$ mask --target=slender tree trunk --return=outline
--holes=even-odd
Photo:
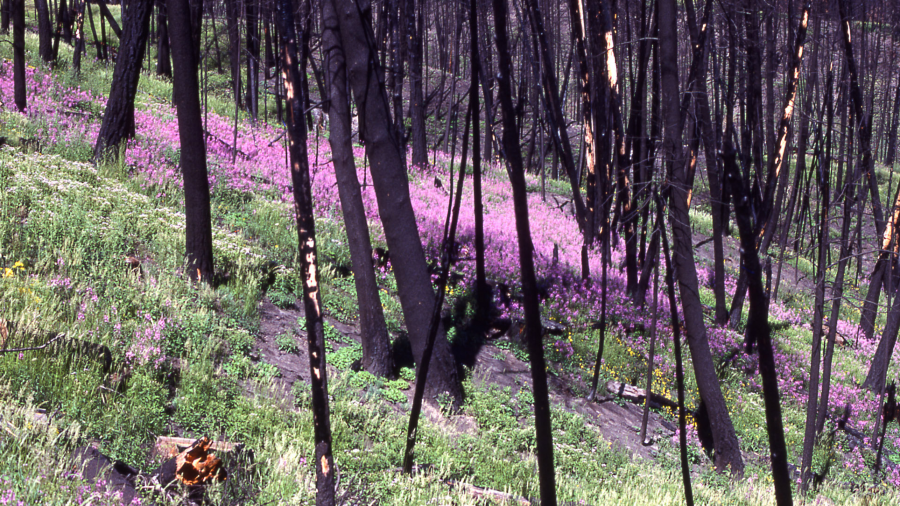
[[[424,66],[423,61],[424,49],[423,45],[424,17],[423,12],[425,4],[424,0],[408,0],[408,9],[412,11],[408,15],[409,25],[409,37],[408,42],[410,85],[410,105],[412,156],[412,165],[424,168],[427,164],[426,109],[423,85],[423,76]]]
[[[245,4],[246,12],[246,39],[247,61],[247,97],[246,101],[251,118],[254,122],[258,120],[259,73],[260,50],[258,20],[258,0],[247,0]]]
[[[25,65],[25,44],[24,40],[25,26],[25,17],[24,13],[25,7],[24,0],[8,0],[13,24],[13,47],[14,61],[13,66],[14,88],[14,101],[18,110],[24,113],[27,105]]]
[[[75,45],[73,59],[73,68],[76,76],[80,74],[82,55],[85,51],[84,24],[84,13],[86,0],[82,0],[77,6],[75,25]]]
[[[229,44],[229,58],[231,67],[232,89],[234,96],[236,107],[239,109],[242,103],[241,96],[241,68],[240,63],[241,59],[240,10],[239,0],[225,0],[226,10],[226,20],[228,32]]]
[[[310,176],[306,145],[307,135],[303,112],[302,97],[295,92],[302,89],[299,75],[307,69],[290,62],[303,62],[306,58],[298,53],[298,40],[293,22],[293,0],[278,0],[276,18],[281,36],[283,73],[287,85],[287,125],[290,145],[291,179],[293,184],[294,214],[297,226],[304,308],[306,322],[312,396],[315,450],[316,484],[316,506],[333,506],[335,502],[335,473],[332,445],[325,350],[322,297],[319,285],[315,228]]]
[[[2,0],[2,4],[0,4],[0,34],[8,34],[10,29],[12,6],[13,0]]]
[[[826,259],[830,241],[829,215],[830,205],[830,148],[819,147],[817,151],[822,149],[821,172],[819,194],[821,199],[820,222],[818,234],[818,247],[817,276],[814,308],[812,345],[805,431],[801,467],[801,489],[804,493],[808,488],[814,447],[816,440],[816,420],[818,409],[820,359],[824,315]],[[825,145],[829,147],[832,137],[833,115],[832,88],[833,74],[829,71],[825,97],[828,123],[826,132]],[[800,153],[804,158],[806,153]]]
[[[138,0],[131,5],[123,22],[125,30],[122,36],[113,74],[112,85],[94,151],[93,160],[97,163],[110,156],[114,158],[118,156],[118,149],[121,142],[134,136],[134,101],[140,76],[140,72],[149,33],[149,22],[153,4],[153,0]]]
[[[766,421],[769,444],[776,503],[780,506],[790,506],[792,502],[791,480],[788,468],[788,456],[785,442],[777,373],[774,357],[774,350],[768,318],[769,301],[762,279],[762,267],[756,247],[757,237],[755,224],[751,222],[753,214],[750,208],[750,202],[737,166],[735,152],[730,140],[725,142],[724,166],[733,194],[735,205],[735,214],[740,234],[743,264],[748,273],[750,304],[747,333],[753,336],[750,340],[758,342],[760,375],[762,379]],[[804,19],[809,17],[807,9]],[[800,26],[805,27],[805,20]]]
[[[197,72],[199,62],[195,57],[194,42],[191,34],[192,16],[188,4],[189,0],[167,0],[167,7],[172,11],[171,25],[174,71],[173,93],[178,117],[179,133],[182,148],[180,164],[184,178],[187,274],[194,280],[211,283],[213,276],[213,258],[210,201],[206,155],[206,146],[203,131]],[[139,9],[134,5],[128,11],[131,15]],[[132,21],[127,21],[125,25],[128,35]],[[146,5],[149,12],[152,1],[146,1],[141,5]],[[120,61],[125,53],[120,53]]]
[[[380,300],[379,291],[371,257],[372,248],[365,211],[355,165],[351,140],[351,115],[344,54],[341,46],[337,20],[332,2],[324,2],[322,6],[324,27],[323,40],[326,62],[329,98],[328,105],[330,140],[342,211],[350,249],[352,268],[358,301],[363,355],[362,365],[365,370],[377,376],[385,377],[391,375],[392,367],[390,341]]]
[[[542,331],[533,257],[533,247],[530,230],[525,179],[512,99],[511,79],[512,65],[509,48],[506,22],[508,9],[506,0],[493,0],[497,50],[499,61],[499,71],[497,78],[503,125],[503,142],[513,194],[524,300],[523,305],[526,322],[526,331],[533,383],[537,459],[541,501],[542,506],[557,506],[556,496],[552,431],[546,372],[543,354]]]
[[[393,264],[405,320],[415,358],[420,362],[426,345],[428,328],[435,298],[409,196],[409,185],[400,143],[394,137],[387,96],[383,82],[372,78],[380,74],[372,26],[362,17],[369,14],[370,5],[366,2],[358,4],[349,0],[333,0],[339,20],[342,44],[347,61],[348,77],[359,110],[361,136],[365,141],[367,155],[371,163],[372,176],[387,243],[395,258],[404,259]],[[454,359],[442,328],[438,335],[427,386],[427,396],[432,397],[446,391],[457,401],[461,400],[461,389]]]
[[[170,47],[168,31],[167,13],[166,0],[158,0],[157,5],[158,9],[157,22],[158,37],[157,44],[157,60],[156,73],[161,76],[172,77],[172,70],[170,58]]]
[[[693,506],[693,497],[689,465],[687,453],[686,426],[686,413],[684,395],[684,374],[682,360],[681,337],[681,324],[678,316],[673,271],[675,267],[671,258],[667,234],[663,222],[663,201],[657,194],[656,198],[657,212],[657,218],[660,222],[659,228],[661,233],[665,262],[667,291],[671,317],[671,322],[673,333],[674,351],[676,363],[676,384],[678,400],[679,422],[679,443],[682,478],[685,494],[686,506]]]
[[[39,55],[42,60],[49,63],[53,61],[52,44],[52,32],[49,9],[47,4],[47,0],[35,0],[35,8],[37,13],[38,21],[39,51]]]
[[[896,157],[898,129],[898,125],[900,125],[900,79],[898,79],[898,83],[895,95],[892,119],[888,141],[887,153],[885,159],[885,165],[892,166]]]
[[[477,325],[483,326],[487,324],[489,318],[491,299],[491,288],[487,285],[486,276],[484,236],[484,219],[482,187],[481,154],[478,108],[478,93],[479,79],[482,73],[478,42],[479,29],[477,7],[477,0],[470,0],[469,13],[471,63],[472,61],[470,100],[476,104],[473,110],[473,190],[475,233],[474,241],[476,256],[476,308],[475,321]]]
[[[739,445],[715,371],[703,318],[703,308],[700,301],[687,201],[690,189],[686,184],[686,177],[683,160],[680,155],[681,137],[681,123],[678,85],[676,20],[677,12],[675,0],[658,0],[660,74],[666,136],[664,144],[666,165],[671,176],[670,217],[674,240],[674,261],[680,287],[687,339],[693,360],[699,393],[708,410],[716,454],[716,467],[720,470],[730,469],[732,473],[739,475],[743,473],[743,463]]]

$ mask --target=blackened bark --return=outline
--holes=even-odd
[[[680,459],[685,497],[687,506],[693,506],[693,497],[690,473],[690,467],[687,454],[686,427],[686,415],[684,395],[684,376],[682,360],[681,335],[681,325],[679,321],[674,284],[673,264],[670,253],[667,234],[662,220],[663,216],[663,201],[657,194],[656,200],[657,212],[657,219],[660,223],[659,228],[661,233],[665,262],[667,291],[671,317],[676,365],[676,376],[679,416],[679,437]]]
[[[756,227],[751,220],[753,215],[750,205],[750,199],[744,186],[736,161],[736,154],[730,140],[725,142],[724,164],[725,172],[732,190],[735,204],[735,215],[739,230],[744,269],[747,269],[750,300],[747,331],[758,344],[760,374],[762,378],[764,403],[776,502],[780,506],[788,506],[792,504],[791,478],[788,469],[788,458],[785,440],[776,367],[774,357],[774,350],[768,318],[769,303],[766,288],[762,280],[762,268],[757,250]],[[804,18],[808,17],[808,9]]]
[[[173,91],[178,119],[181,154],[180,165],[183,173],[185,201],[187,274],[194,280],[210,283],[214,274],[213,263],[210,201],[206,155],[206,147],[203,130],[197,71],[198,62],[195,58],[192,33],[192,16],[188,4],[189,0],[167,0],[170,16],[174,76]],[[150,10],[151,0],[140,4]],[[135,5],[127,12],[134,13],[139,7]],[[126,34],[130,32],[129,21],[126,25]],[[125,55],[120,53],[120,59]]]
[[[76,77],[80,72],[82,55],[85,51],[84,24],[84,18],[86,1],[81,1],[77,8],[75,24],[75,45],[73,59],[73,67]]]
[[[8,34],[10,27],[12,6],[13,0],[2,0],[2,4],[0,4],[0,33],[4,34]]]
[[[476,0],[470,0],[469,17],[471,37],[470,44],[472,68],[471,73],[472,80],[469,100],[476,104],[473,110],[473,191],[475,232],[474,243],[476,255],[476,309],[475,320],[477,324],[482,325],[486,324],[489,317],[491,297],[491,290],[486,281],[486,276],[484,242],[484,218],[482,188],[481,153],[478,107],[479,79],[482,73],[478,42],[479,26]]]
[[[375,376],[389,376],[392,368],[390,342],[381,303],[371,255],[372,248],[365,211],[353,156],[351,137],[351,116],[344,54],[340,42],[340,36],[337,18],[331,2],[323,2],[323,41],[327,68],[328,94],[327,111],[329,115],[330,141],[342,212],[347,234],[360,317],[361,339],[363,350],[362,367]]]
[[[161,76],[172,77],[172,71],[170,55],[170,48],[168,28],[166,0],[157,0],[157,6],[158,10],[157,19],[157,58],[156,73]]]
[[[256,121],[258,118],[259,74],[260,48],[258,24],[258,0],[247,0],[245,4],[246,12],[246,38],[247,60],[247,85],[246,90],[247,96],[246,101],[251,118]]]
[[[893,164],[896,154],[896,150],[898,130],[898,125],[900,125],[900,82],[898,82],[894,100],[894,105],[892,117],[892,121],[888,138],[888,146],[885,161],[885,165],[890,166]]]
[[[13,26],[13,44],[14,62],[13,66],[14,82],[14,99],[17,109],[21,112],[25,111],[27,104],[26,87],[25,64],[25,48],[24,37],[25,29],[24,0],[9,0],[10,7]]]
[[[47,0],[35,0],[35,4],[38,20],[39,52],[40,58],[45,62],[49,62],[53,61],[52,46],[52,32],[49,9],[47,4]]]
[[[231,66],[232,90],[234,94],[235,105],[238,109],[242,103],[241,96],[241,74],[240,57],[241,51],[239,19],[240,15],[240,6],[237,0],[225,0],[226,10],[226,20],[228,32],[229,44],[229,59]],[[278,99],[280,104],[280,95],[277,95]]]
[[[97,4],[101,12],[102,16],[101,23],[104,18],[109,23],[111,28],[121,43],[122,35],[122,30],[119,26],[111,12],[108,8],[106,2],[101,0],[97,2]],[[123,24],[127,23],[123,17]],[[123,16],[127,13],[127,9],[126,12],[123,12]]]
[[[821,173],[819,193],[822,198],[818,236],[818,254],[813,322],[812,342],[805,431],[801,465],[801,490],[805,492],[808,488],[814,447],[816,439],[816,420],[818,409],[819,379],[825,296],[825,277],[830,237],[829,233],[830,187],[830,151],[826,149],[822,158]],[[833,73],[829,72],[825,96],[828,122],[825,141],[826,147],[831,143],[834,111],[832,97]],[[805,158],[805,152],[800,154]],[[795,184],[799,185],[799,178]]]
[[[687,186],[685,169],[681,154],[681,124],[678,83],[676,22],[677,10],[674,0],[658,0],[661,89],[666,135],[664,142],[665,162],[671,175],[670,222],[673,233],[675,270],[678,277],[684,314],[687,339],[691,353],[700,396],[707,407],[714,440],[716,467],[723,471],[729,468],[732,473],[740,475],[743,471],[743,463],[738,442],[718,380],[709,346],[699,294],[687,200],[691,189]]]
[[[424,7],[424,0],[419,0],[415,5],[413,14],[409,15],[409,48],[410,106],[412,153],[412,166],[425,167],[427,164],[426,110],[423,83],[424,56],[423,33],[425,28],[423,11]],[[410,0],[410,4],[414,3]]]
[[[118,157],[119,143],[134,136],[134,101],[140,76],[140,72],[149,34],[149,22],[153,4],[153,0],[137,0],[125,11],[126,15],[123,21],[125,27],[116,60],[110,92],[94,152],[93,159],[95,163],[109,156]]]
[[[497,52],[500,66],[497,79],[503,126],[503,143],[513,195],[523,292],[523,306],[526,322],[526,336],[530,358],[533,383],[537,459],[541,504],[545,506],[557,506],[556,497],[552,429],[545,364],[543,354],[540,308],[537,293],[533,254],[534,250],[531,238],[524,171],[515,112],[512,102],[512,66],[509,48],[506,22],[508,11],[507,0],[493,0]]]
[[[308,352],[309,356],[314,428],[317,506],[333,506],[335,502],[335,474],[332,446],[324,337],[322,296],[319,287],[316,240],[310,176],[306,145],[307,133],[301,98],[297,91],[301,90],[300,73],[307,69],[296,64],[304,59],[298,55],[298,40],[293,22],[293,0],[278,0],[276,17],[282,42],[282,71],[287,87],[287,123],[290,145],[291,177],[293,185],[294,211],[297,226],[304,308],[306,319]]]
[[[394,136],[387,95],[383,82],[376,78],[381,75],[371,24],[362,20],[368,19],[369,3],[358,4],[350,0],[334,0],[339,21],[342,44],[347,61],[348,77],[359,111],[361,136],[365,141],[366,151],[371,164],[372,177],[387,242],[393,256],[404,260],[392,264],[414,357],[420,362],[426,345],[428,328],[435,298],[409,195],[409,185],[399,141]],[[442,327],[436,342],[426,393],[430,398],[446,391],[458,402],[462,395],[454,358]]]

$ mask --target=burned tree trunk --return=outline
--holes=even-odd
[[[503,125],[503,143],[513,195],[524,301],[523,306],[526,322],[526,331],[533,383],[536,443],[541,504],[545,506],[557,506],[555,483],[552,429],[545,364],[543,355],[542,328],[534,267],[533,248],[530,229],[525,179],[515,111],[512,102],[512,66],[509,48],[506,22],[508,9],[506,0],[493,0],[497,50],[499,61],[499,72],[497,77]]]
[[[53,61],[52,44],[52,32],[49,9],[47,4],[47,0],[35,0],[35,8],[37,13],[38,23],[39,49],[39,56],[43,61],[48,63]]]
[[[390,342],[383,312],[371,256],[372,249],[362,196],[353,156],[351,137],[351,115],[344,54],[341,45],[337,18],[332,3],[327,1],[323,5],[323,41],[326,63],[329,99],[327,109],[329,117],[330,139],[338,188],[351,257],[352,268],[359,308],[361,336],[363,351],[362,367],[374,375],[383,377],[390,375],[392,368]]]
[[[170,47],[168,31],[167,13],[166,0],[157,0],[157,6],[158,10],[157,19],[157,60],[156,73],[161,76],[172,77],[172,71],[170,55]]]
[[[401,144],[394,136],[387,95],[383,81],[375,78],[381,74],[371,26],[364,16],[369,14],[369,3],[358,5],[350,0],[334,0],[339,22],[342,45],[347,63],[348,77],[360,115],[360,128],[371,165],[372,178],[388,246],[395,256],[404,260],[393,264],[405,320],[414,356],[420,362],[426,344],[428,328],[435,298],[410,199],[408,181]],[[462,393],[454,358],[442,327],[435,346],[427,388],[427,394],[430,398],[446,391],[457,401],[461,400]]]
[[[282,71],[287,87],[287,126],[290,144],[291,178],[293,184],[294,212],[297,226],[304,308],[306,318],[307,338],[312,388],[312,398],[315,450],[316,484],[316,506],[333,506],[335,502],[335,477],[328,393],[323,320],[322,296],[319,287],[315,228],[310,176],[306,147],[307,133],[303,115],[302,97],[298,93],[302,88],[299,75],[307,69],[296,64],[305,60],[304,55],[298,55],[296,31],[293,22],[293,0],[279,0],[276,14],[282,46]]]
[[[721,470],[729,469],[732,473],[740,475],[743,471],[743,463],[738,442],[716,374],[703,317],[703,308],[700,300],[687,201],[690,189],[684,164],[680,154],[682,121],[679,100],[676,27],[677,9],[674,0],[658,0],[660,75],[666,136],[664,141],[665,163],[672,182],[670,189],[670,222],[673,234],[673,246],[675,269],[680,287],[687,339],[691,353],[700,396],[707,406],[716,454],[716,467]]]
[[[197,73],[199,62],[196,58],[192,33],[192,17],[187,0],[166,0],[172,13],[171,25],[174,71],[173,93],[178,117],[179,133],[182,148],[180,163],[184,180],[187,274],[194,280],[210,283],[214,277],[210,201],[205,143]]]
[[[25,29],[24,0],[8,0],[13,24],[13,45],[14,61],[13,66],[14,88],[14,100],[17,108],[20,112],[24,112],[27,105],[26,86],[25,63],[25,46],[24,37]]]
[[[110,92],[94,151],[93,159],[96,164],[108,157],[117,157],[120,143],[125,140],[134,136],[134,101],[140,76],[140,72],[149,33],[149,22],[153,4],[153,0],[138,0],[127,9],[124,21],[125,28],[116,60]]]

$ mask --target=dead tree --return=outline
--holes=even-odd
[[[298,39],[293,20],[294,7],[292,0],[280,0],[277,4],[276,22],[278,23],[282,49],[282,71],[286,83],[287,125],[290,147],[290,168],[294,200],[294,215],[297,227],[301,277],[303,285],[303,299],[306,322],[311,384],[315,448],[316,488],[316,506],[333,506],[335,502],[335,474],[332,444],[325,350],[322,297],[319,285],[316,238],[309,166],[306,147],[307,133],[302,104],[300,76],[306,69],[295,63],[305,61],[304,55],[298,55]]]

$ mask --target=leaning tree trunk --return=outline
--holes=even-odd
[[[323,42],[326,64],[329,99],[326,103],[329,116],[330,139],[332,155],[349,246],[360,317],[361,339],[363,349],[362,368],[376,376],[389,376],[392,370],[390,342],[381,303],[371,255],[372,249],[361,191],[354,161],[351,138],[351,116],[344,55],[340,42],[337,17],[332,4],[326,1],[322,6],[324,27]]]
[[[24,39],[25,27],[24,4],[25,0],[8,0],[13,24],[13,44],[14,62],[13,66],[14,84],[14,100],[17,108],[20,112],[24,112],[27,104],[26,89],[25,60],[25,44]]]
[[[365,141],[366,152],[371,163],[372,178],[386,239],[394,258],[404,260],[392,263],[414,358],[420,361],[426,345],[428,329],[434,302],[434,294],[409,194],[409,186],[401,144],[394,136],[388,100],[384,83],[374,77],[381,75],[371,24],[362,17],[371,8],[366,1],[359,4],[350,0],[333,0],[338,15],[342,44],[347,63],[349,81],[359,110],[361,136]],[[436,342],[427,385],[427,394],[430,398],[447,391],[456,402],[461,401],[462,393],[454,358],[442,327]]]
[[[189,9],[189,0],[166,0],[171,11],[171,30],[174,70],[173,94],[177,112],[181,147],[181,166],[184,182],[186,250],[187,272],[191,279],[211,283],[214,272],[213,263],[210,200],[205,143],[200,101],[197,71],[199,62],[195,57],[194,43],[192,35],[192,14]],[[150,0],[140,5],[153,5]],[[133,6],[131,13],[139,7]],[[126,23],[126,34],[130,31]]]
[[[134,136],[135,129],[134,118],[134,102],[149,31],[149,22],[153,4],[153,0],[137,0],[126,11],[126,16],[123,22],[125,26],[116,60],[110,92],[94,151],[93,159],[96,164],[108,157],[117,157],[119,145],[122,141]]]
[[[767,291],[762,280],[762,267],[756,247],[756,225],[751,221],[752,213],[750,202],[737,166],[735,151],[729,139],[725,144],[724,165],[736,206],[735,213],[740,235],[743,264],[748,273],[748,286],[750,301],[747,332],[753,336],[751,340],[758,342],[760,375],[762,379],[764,404],[776,503],[780,506],[788,506],[792,504],[791,478],[788,469],[788,457],[784,435],[784,430],[771,330],[768,320],[769,304]]]
[[[333,506],[335,502],[335,476],[327,383],[322,297],[319,287],[315,228],[310,176],[306,147],[307,133],[303,115],[302,97],[296,92],[302,89],[299,74],[307,69],[293,63],[305,61],[304,57],[298,56],[296,31],[293,22],[293,0],[279,0],[276,14],[283,49],[282,70],[287,87],[287,123],[290,145],[291,171],[294,200],[294,213],[297,225],[304,307],[306,319],[307,339],[310,367],[315,448],[316,486],[316,506]]]
[[[690,188],[686,186],[687,175],[681,155],[681,124],[679,97],[676,24],[677,8],[674,0],[658,0],[659,27],[659,45],[661,89],[666,134],[664,142],[666,164],[671,175],[670,218],[673,234],[674,263],[679,283],[685,321],[686,335],[692,358],[700,396],[708,410],[714,443],[716,467],[721,470],[729,469],[732,473],[741,475],[744,467],[736,434],[717,378],[704,322],[703,307],[700,301],[687,201]]]
[[[506,24],[508,9],[506,0],[493,0],[497,50],[499,59],[499,72],[497,76],[503,126],[503,143],[513,195],[522,282],[523,306],[526,322],[526,336],[531,365],[534,399],[536,444],[541,505],[556,506],[556,497],[552,429],[545,364],[543,353],[540,307],[537,294],[532,242],[530,229],[525,179],[515,111],[512,102],[511,76],[512,68]]]

